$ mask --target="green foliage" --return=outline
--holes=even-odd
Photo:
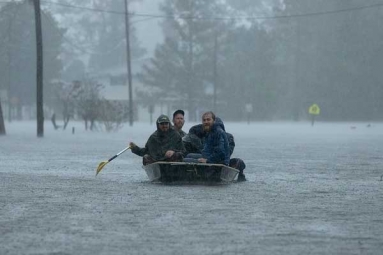
[[[29,105],[34,103],[36,99],[36,56],[34,14],[33,7],[27,0],[22,2],[11,2],[3,6],[0,11],[0,82],[0,88],[7,89],[9,98],[16,98],[20,105]],[[62,42],[61,31],[57,23],[49,13],[42,11],[43,46],[44,48],[44,83],[47,84],[52,80],[58,78],[62,67],[61,61],[58,57],[61,51],[61,44]],[[45,88],[49,95],[49,88]]]
[[[85,122],[85,129],[88,129],[88,120],[90,123],[90,127],[89,125],[90,130],[93,130],[95,122],[100,115],[102,102],[102,99],[100,95],[100,90],[102,89],[102,85],[93,80],[89,79],[86,79],[78,83],[78,86],[76,98],[76,104],[77,114],[80,115]]]
[[[76,107],[77,101],[80,95],[83,91],[81,87],[81,82],[77,81],[70,83],[59,81],[52,84],[54,94],[53,99],[54,103],[52,102],[50,104],[55,112],[61,112],[64,122],[63,129],[66,129],[68,123],[71,118],[74,118]]]
[[[123,123],[127,121],[129,116],[129,106],[125,103],[124,102],[112,101],[102,100],[102,103],[100,109],[99,120],[104,126],[104,127],[107,132],[115,132],[119,130],[119,129],[123,127]]]
[[[221,78],[225,93],[221,94],[225,102],[229,102],[226,111],[226,115],[237,120],[246,119],[246,113],[244,110],[246,104],[251,103],[256,110],[254,113],[254,118],[260,120],[266,120],[275,114],[275,106],[277,99],[276,82],[273,80],[274,74],[272,70],[276,69],[274,62],[275,57],[273,44],[271,36],[264,30],[255,25],[248,27],[238,27],[235,31],[231,32],[228,38],[228,46],[226,50],[226,57],[221,69]]]
[[[102,124],[107,132],[116,131],[120,129],[127,120],[129,113],[129,108],[127,104],[123,102],[105,100],[101,95],[100,92],[103,87],[102,85],[91,79],[86,78],[80,81],[75,81],[71,83],[61,82],[54,83],[55,92],[56,110],[62,113],[64,123],[63,128],[65,129],[70,119],[75,118],[76,115],[80,116],[85,122],[85,129],[88,130],[88,128],[92,131],[96,129],[96,121]]]
[[[71,82],[84,79],[86,72],[86,67],[82,60],[76,59],[74,59],[65,69],[63,72],[62,76],[64,81],[69,82]]]
[[[173,98],[173,103],[179,107],[185,107],[191,112],[193,112],[207,101],[203,100],[207,87],[212,84],[213,80],[214,42],[217,36],[219,41],[230,27],[227,21],[216,19],[211,19],[212,16],[218,16],[225,13],[225,6],[218,1],[206,1],[200,0],[190,1],[167,0],[161,5],[161,9],[164,14],[173,17],[164,20],[162,26],[165,37],[164,43],[160,44],[156,49],[155,54],[150,63],[143,66],[143,70],[138,77],[144,84],[161,89],[157,96],[162,98],[167,97]],[[147,98],[147,102],[154,96],[149,92]],[[211,107],[211,103],[207,106]]]
[[[277,64],[281,67],[278,78],[285,88],[285,94],[280,93],[279,105],[286,106],[284,110],[286,116],[293,116],[297,119],[307,116],[306,107],[316,101],[321,106],[322,112],[320,118],[331,120],[365,120],[382,119],[382,113],[383,109],[381,101],[383,95],[382,84],[383,74],[378,70],[382,63],[383,55],[381,43],[383,33],[379,21],[383,15],[383,10],[379,8],[369,8],[354,9],[368,4],[360,1],[320,1],[312,2],[293,0],[285,1],[286,7],[279,15],[290,15],[307,13],[333,11],[332,13],[280,20],[276,24],[273,36],[274,40],[280,44],[278,54],[283,55]],[[356,10],[335,12],[339,10],[346,10],[351,8]],[[285,111],[291,111],[290,115]]]
[[[85,63],[89,70],[93,72],[99,72],[126,65],[126,48],[125,21],[125,17],[124,13],[125,9],[124,0],[114,1],[116,0],[82,0],[81,5],[92,9],[105,10],[104,12],[99,12],[89,11],[79,8],[56,7],[58,12],[60,12],[64,25],[69,28],[66,36],[70,38],[71,46],[76,45],[76,49],[70,48],[75,52],[66,51],[69,62],[78,57],[78,53],[82,54],[86,54],[90,56],[88,63]],[[142,57],[146,51],[141,47],[136,35],[136,30],[132,24],[130,27],[130,38],[131,58],[134,59]],[[68,5],[78,6],[80,2],[76,0],[66,0]],[[137,0],[129,0],[128,3],[137,2]]]

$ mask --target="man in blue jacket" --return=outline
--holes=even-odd
[[[189,162],[209,163],[216,164],[220,164],[229,165],[230,157],[230,151],[228,139],[223,126],[223,122],[215,122],[215,114],[210,111],[202,115],[202,130],[205,135],[202,148],[201,153],[189,153],[186,157],[184,161]]]
[[[194,162],[198,162],[198,154],[201,158],[201,151],[203,150],[207,135],[205,128],[203,124],[199,124],[190,128],[189,133],[183,138],[183,142],[186,150],[188,154],[184,160],[185,161]],[[238,181],[246,181],[246,176],[245,178],[244,170],[246,166],[243,160],[239,158],[231,158],[229,162],[229,166],[235,168],[239,170]],[[221,127],[222,130],[225,131],[228,140],[229,146],[229,155],[231,156],[234,150],[235,146],[234,138],[232,134],[226,132],[224,125],[221,119],[215,116],[214,120],[215,124]]]

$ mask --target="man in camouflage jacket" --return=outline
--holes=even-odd
[[[157,129],[149,138],[146,143],[144,148],[141,148],[132,142],[130,142],[131,151],[135,154],[143,157],[143,165],[151,164],[157,161],[169,161],[174,162],[183,160],[183,156],[186,152],[183,144],[182,139],[179,133],[170,127],[170,122],[169,118],[165,115],[160,115],[156,122]]]

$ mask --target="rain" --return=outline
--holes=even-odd
[[[14,1],[0,1],[0,254],[333,254],[380,254],[383,247],[383,191],[383,123],[382,53],[383,30],[379,22],[383,15],[383,3],[378,0],[327,0],[315,1],[293,0],[108,0],[60,1],[36,0]],[[200,123],[203,112],[212,111],[223,120],[226,130],[234,136],[236,145],[232,157],[244,159],[246,181],[223,183],[168,183],[150,182],[142,166],[142,158],[127,150],[107,164],[96,177],[96,166],[120,152],[132,142],[142,147],[156,128],[156,119],[161,113],[170,117],[177,108],[185,111],[185,132]]]

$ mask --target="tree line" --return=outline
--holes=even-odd
[[[239,121],[247,119],[245,105],[252,104],[251,119],[260,121],[271,120],[300,120],[308,118],[307,108],[315,102],[321,107],[320,120],[354,120],[367,121],[382,120],[383,102],[382,74],[379,69],[383,60],[383,48],[381,44],[383,33],[380,23],[383,13],[383,7],[376,1],[313,1],[293,0],[275,1],[163,0],[160,7],[160,24],[165,39],[157,45],[153,56],[142,66],[141,71],[134,73],[134,78],[150,88],[144,92],[138,92],[136,100],[148,107],[157,99],[170,100],[175,107],[183,108],[192,113],[205,110],[213,110],[227,120]],[[48,97],[54,101],[54,82],[61,81],[85,80],[87,74],[125,66],[124,15],[107,12],[97,14],[81,10],[62,7],[61,12],[68,27],[73,22],[70,33],[63,23],[59,23],[50,12],[43,8],[42,24],[44,33],[44,82]],[[34,57],[33,46],[32,11],[24,2],[13,2],[2,6],[0,18],[0,87],[8,94],[9,104],[32,104],[34,99],[34,62],[29,60]],[[121,10],[124,1],[86,1],[81,4],[91,4],[101,10]],[[132,58],[139,58],[145,55],[132,24]],[[72,44],[85,46],[74,51]],[[88,60],[84,62],[83,54],[88,54]],[[190,113],[190,119],[194,120],[198,117]],[[77,3],[71,0],[66,2],[73,4]]]
[[[157,97],[172,95],[184,103],[185,108],[192,112],[199,108],[214,109],[228,120],[244,120],[246,114],[245,105],[250,103],[253,107],[252,118],[256,120],[299,120],[308,118],[307,109],[314,102],[322,108],[320,119],[325,120],[361,120],[365,121],[382,120],[383,98],[382,74],[379,70],[383,60],[382,44],[383,30],[380,23],[383,13],[383,7],[375,1],[316,1],[286,0],[279,5],[276,1],[272,12],[265,15],[261,7],[263,1],[227,1],[225,5],[220,1],[180,1],[166,0],[161,7],[162,12],[169,17],[162,22],[165,39],[157,48],[154,56],[149,64],[145,65],[140,77],[143,82],[152,86],[162,88]],[[231,19],[225,17],[238,17],[245,14],[249,19]]]

